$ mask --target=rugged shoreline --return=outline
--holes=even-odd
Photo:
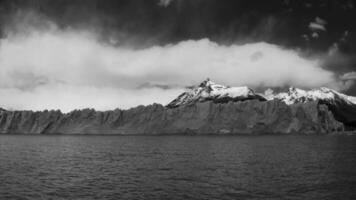
[[[26,111],[8,111],[4,110],[0,112],[0,133],[5,134],[99,134],[136,135],[173,135],[177,134],[186,135],[231,135],[278,134],[295,134],[299,133],[308,134],[327,134],[333,132],[344,132],[344,125],[336,120],[331,112],[326,105],[321,105],[317,102],[312,102],[289,105],[276,100],[269,101],[247,100],[249,101],[220,103],[206,102],[197,103],[192,105],[186,105],[175,108],[168,108],[158,104],[146,106],[139,106],[128,110],[96,111],[92,109],[76,110],[69,113],[62,113],[59,111],[44,111],[40,112]]]

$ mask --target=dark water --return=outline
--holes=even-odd
[[[1,135],[0,140],[0,199],[188,199],[356,199],[356,136],[349,136],[226,136],[222,137],[194,136],[51,136]]]

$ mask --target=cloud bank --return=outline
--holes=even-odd
[[[346,87],[342,79],[332,72],[321,68],[321,59],[309,59],[301,57],[297,51],[285,49],[275,45],[261,42],[241,45],[220,45],[208,39],[183,41],[179,43],[162,46],[154,46],[143,49],[131,49],[127,47],[114,46],[101,42],[96,35],[90,32],[77,30],[59,30],[52,24],[51,28],[45,29],[28,31],[28,26],[26,34],[13,33],[0,40],[0,107],[16,109],[32,109],[36,110],[51,109],[60,109],[65,112],[77,108],[89,107],[104,110],[118,108],[127,108],[142,104],[146,105],[154,102],[166,104],[182,92],[186,86],[196,84],[208,77],[219,83],[236,86],[245,85],[252,87],[281,87],[290,85],[307,88],[325,86],[340,90]]]

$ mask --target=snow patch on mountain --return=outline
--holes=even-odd
[[[209,101],[209,100],[217,102],[234,101],[240,101],[250,99],[254,99],[265,100],[263,97],[257,94],[251,89],[245,86],[239,87],[231,87],[218,84],[215,83],[209,79],[207,79],[197,86],[188,91],[183,93],[166,106],[169,107],[177,107],[177,106],[199,102]]]
[[[334,104],[336,102],[343,102],[350,105],[356,106],[356,97],[348,96],[331,89],[324,87],[316,89],[309,90],[305,90],[293,87],[289,88],[288,92],[283,92],[275,94],[271,89],[266,90],[263,95],[256,92],[250,88],[245,86],[237,87],[231,87],[222,85],[215,83],[209,79],[207,79],[198,85],[181,94],[175,99],[166,106],[172,108],[177,107],[182,105],[193,104],[197,102],[212,101],[216,103],[225,103],[229,101],[242,101],[256,99],[261,101],[280,100],[288,105],[300,103],[305,103],[313,101],[317,101],[321,100],[329,102],[330,104]]]
[[[352,96],[347,96],[347,99],[351,102],[356,105],[356,97]]]
[[[276,94],[271,97],[268,98],[271,99],[278,99],[284,102],[289,105],[292,104],[300,103],[304,103],[312,101],[322,100],[327,101],[334,102],[338,100],[341,100],[349,104],[355,104],[356,102],[356,97],[351,97],[340,93],[334,90],[325,87],[317,88],[319,89],[306,90],[298,89],[300,88],[291,87],[288,92],[284,92]]]

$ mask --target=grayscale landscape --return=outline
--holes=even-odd
[[[0,0],[0,199],[30,199],[188,199],[356,199],[356,34],[356,3],[351,0],[152,0]]]

